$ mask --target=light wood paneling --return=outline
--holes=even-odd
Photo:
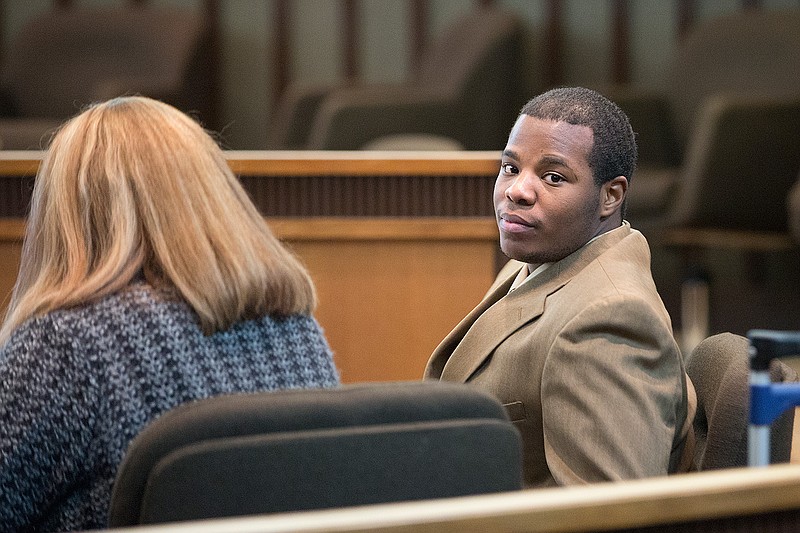
[[[334,352],[344,382],[412,380],[421,378],[427,358],[438,343],[482,297],[494,277],[497,240],[495,222],[490,218],[410,218],[406,219],[338,218],[300,218],[296,219],[267,219],[273,230],[298,256],[308,268],[317,287],[320,302],[316,313]],[[0,294],[9,294],[18,269],[24,222],[19,219],[0,220]]]
[[[492,217],[491,191],[500,160],[498,152],[330,152],[227,151],[225,157],[278,236],[306,263],[318,289],[320,303],[316,314],[327,334],[345,382],[420,379],[428,357],[437,344],[481,298],[495,276],[498,255],[496,226]],[[25,217],[35,174],[44,153],[32,151],[0,151],[0,216]],[[20,217],[7,222],[10,229],[0,243],[0,259],[3,272],[0,281],[0,296],[10,293],[18,267],[23,221]]]
[[[17,275],[24,233],[24,221],[20,219],[4,219],[0,218],[0,317],[4,316]]]
[[[297,238],[285,240],[306,264],[317,286],[320,303],[317,314],[335,353],[336,362],[345,382],[420,379],[428,357],[441,340],[480,300],[493,279],[496,238],[491,232],[495,223],[490,219],[480,223],[478,238],[470,235],[456,235],[447,226],[458,222],[413,220],[392,229],[393,222],[353,220],[351,231],[344,231],[354,236],[334,240]],[[372,237],[362,233],[370,228],[376,230]]]

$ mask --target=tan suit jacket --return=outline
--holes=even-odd
[[[436,348],[426,368],[425,378],[471,383],[498,396],[523,436],[525,481],[528,486],[562,485],[663,475],[685,469],[690,452],[691,428],[696,401],[671,329],[671,322],[651,277],[649,247],[644,237],[625,222],[621,227],[604,234],[509,293],[509,289],[523,264],[513,261],[503,269],[485,298]]]

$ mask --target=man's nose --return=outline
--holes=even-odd
[[[531,205],[535,202],[536,196],[534,189],[531,182],[531,177],[526,175],[520,174],[510,183],[505,192],[505,195],[507,199],[516,204],[523,205]]]

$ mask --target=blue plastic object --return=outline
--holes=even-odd
[[[800,332],[761,330],[750,330],[747,335],[750,345],[749,351],[750,363],[750,418],[748,448],[748,465],[753,466],[767,466],[770,461],[769,453],[770,425],[787,409],[800,405],[800,383],[771,383],[769,376],[769,366],[772,359],[795,355],[800,355]]]

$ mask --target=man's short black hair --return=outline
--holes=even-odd
[[[586,126],[592,129],[594,142],[589,157],[588,163],[593,172],[595,182],[600,185],[613,179],[618,176],[625,176],[630,184],[636,166],[637,152],[635,136],[627,116],[616,104],[596,91],[581,87],[555,88],[536,96],[523,106],[521,113],[541,120],[561,121],[576,125]]]

